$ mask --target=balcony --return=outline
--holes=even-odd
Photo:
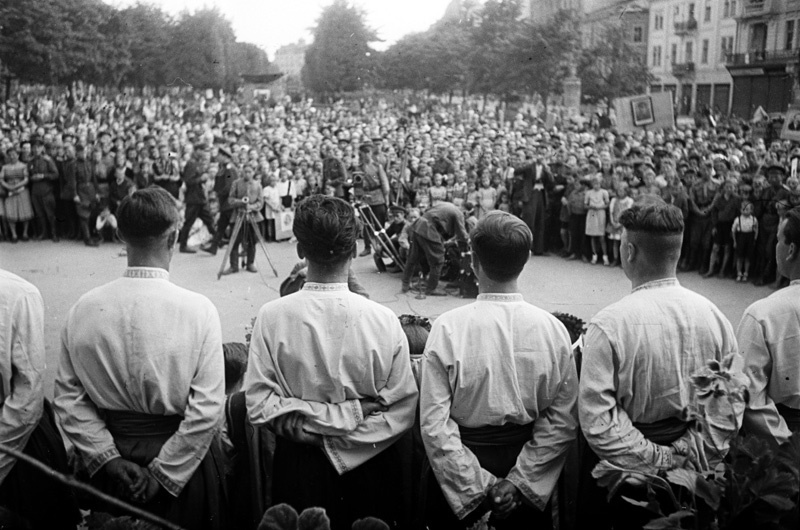
[[[695,62],[687,62],[685,63],[676,63],[672,64],[672,75],[677,78],[689,77],[694,75],[695,71]]]
[[[751,51],[746,53],[730,53],[725,56],[725,64],[727,68],[758,67],[782,67],[793,62],[797,62],[800,55],[800,48],[796,48],[792,50]]]
[[[674,27],[675,34],[681,36],[688,35],[693,33],[697,30],[698,24],[696,19],[691,18],[687,21],[681,22],[675,22]]]
[[[779,9],[779,3],[775,0],[744,0],[736,13],[735,18],[742,20],[773,14],[773,7],[777,12]]]

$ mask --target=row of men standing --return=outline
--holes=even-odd
[[[470,235],[474,268],[482,291],[477,301],[444,314],[435,321],[421,363],[420,391],[412,372],[408,342],[395,315],[389,309],[348,291],[347,278],[361,228],[351,206],[335,197],[312,196],[298,205],[294,225],[299,255],[308,261],[307,283],[300,292],[263,305],[256,319],[244,383],[247,413],[252,426],[266,425],[276,433],[272,498],[298,508],[324,506],[335,528],[349,528],[354,520],[371,514],[398,528],[403,520],[398,440],[413,427],[419,399],[419,430],[428,458],[422,509],[429,528],[465,528],[488,515],[497,529],[549,524],[551,497],[580,424],[594,455],[619,466],[653,472],[696,462],[692,443],[720,433],[698,433],[682,416],[695,397],[688,378],[709,359],[734,359],[732,370],[741,370],[740,349],[750,376],[751,401],[745,417],[745,428],[783,442],[798,425],[800,378],[791,354],[800,334],[788,328],[800,321],[800,211],[791,211],[779,225],[778,265],[793,285],[748,309],[740,327],[739,347],[731,324],[710,301],[680,286],[675,276],[684,227],[680,210],[657,200],[635,204],[623,217],[622,262],[634,291],[593,318],[585,337],[580,381],[567,329],[553,316],[522,299],[516,280],[529,260],[533,236],[523,221],[499,211],[484,218]],[[177,238],[178,212],[165,191],[149,187],[124,200],[118,210],[118,229],[129,250],[124,277],[86,293],[70,311],[63,331],[53,407],[64,433],[96,485],[188,528],[224,528],[229,523],[224,504],[231,499],[220,480],[220,427],[225,417],[225,383],[219,315],[209,299],[169,283],[169,265]],[[43,413],[42,298],[34,288],[11,273],[1,273],[2,412],[0,442],[39,456],[60,444],[51,413]],[[0,503],[48,528],[74,527],[74,521],[55,510],[42,511],[37,494],[23,495],[37,482],[11,458],[0,458]],[[627,528],[638,514],[607,510],[591,523]],[[709,453],[712,465],[724,456],[726,447]],[[736,429],[723,421],[715,426],[725,435]],[[39,444],[32,433],[43,429],[51,431]],[[68,491],[52,499],[69,499]]]

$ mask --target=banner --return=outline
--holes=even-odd
[[[290,239],[293,235],[293,230],[292,230],[294,218],[294,211],[284,211],[279,213],[275,221],[276,223],[276,240],[283,240]]]
[[[675,120],[672,96],[672,92],[662,92],[615,99],[613,105],[616,112],[616,121],[618,132],[632,132],[638,129],[657,130],[670,129],[675,127]]]

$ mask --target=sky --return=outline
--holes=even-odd
[[[256,44],[266,51],[272,60],[277,49],[283,45],[294,43],[303,38],[308,42],[312,41],[310,30],[315,24],[324,7],[331,4],[334,0],[142,0],[143,2],[160,6],[165,11],[174,15],[187,9],[191,11],[216,6],[231,21],[238,40]],[[366,11],[368,24],[377,31],[383,42],[373,43],[374,48],[383,50],[408,33],[424,31],[432,24],[441,18],[451,0],[351,0],[352,4],[362,7]],[[135,4],[138,0],[105,0],[109,5],[124,6]]]

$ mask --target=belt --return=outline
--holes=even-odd
[[[158,415],[127,411],[116,411],[101,409],[101,415],[113,437],[126,438],[124,437],[144,438],[170,436],[176,432],[184,418],[179,415]]]
[[[532,435],[533,423],[523,424],[522,425],[509,423],[501,426],[463,427],[459,426],[460,435],[463,443],[475,446],[501,446],[522,444],[532,439]]]
[[[688,429],[689,423],[683,421],[678,418],[673,417],[650,423],[633,423],[634,427],[640,431],[644,436],[648,440],[659,445],[668,445],[680,438]]]

